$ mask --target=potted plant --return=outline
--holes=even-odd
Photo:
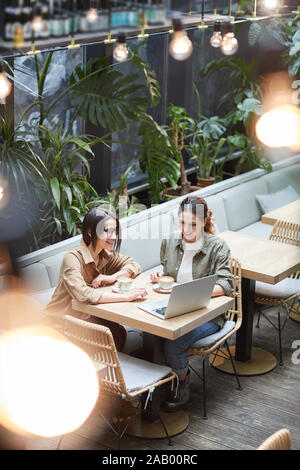
[[[223,119],[217,116],[215,116],[208,118],[201,114],[200,115],[200,121],[191,121],[190,134],[191,142],[186,147],[187,150],[196,164],[197,172],[197,182],[200,187],[206,187],[214,182],[215,178],[212,174],[216,159],[227,139],[225,137],[221,137],[224,133],[226,129]],[[230,156],[227,154],[226,159]]]
[[[178,151],[179,160],[180,164],[180,174],[181,184],[176,189],[172,188],[167,188],[165,192],[165,198],[171,198],[187,194],[198,189],[198,186],[191,186],[191,183],[188,181],[182,152],[185,146],[185,143],[187,136],[188,131],[193,121],[189,116],[188,118],[185,108],[176,106],[169,104],[167,112],[167,117],[170,121],[167,131],[169,135],[172,139]]]

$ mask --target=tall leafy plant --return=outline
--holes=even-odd
[[[240,154],[240,161],[236,168],[236,175],[241,169],[243,162],[247,161],[252,168],[259,167],[265,169],[271,170],[271,164],[267,160],[263,158],[262,153],[253,131],[255,122],[262,113],[262,94],[261,89],[257,82],[257,60],[255,59],[248,64],[245,59],[239,58],[226,58],[213,61],[204,68],[201,75],[208,77],[213,73],[226,71],[226,78],[225,91],[220,101],[220,105],[231,103],[231,107],[226,112],[223,117],[227,131],[228,141]]]
[[[160,98],[159,84],[149,65],[133,54],[130,60],[137,71],[125,76],[104,58],[91,60],[85,65],[81,64],[76,67],[70,81],[70,86],[57,95],[50,103],[45,99],[44,92],[46,79],[54,53],[50,52],[42,64],[34,56],[38,92],[36,98],[23,112],[19,122],[16,127],[16,132],[20,132],[22,120],[30,110],[39,108],[39,122],[34,126],[30,126],[29,134],[39,141],[34,145],[26,141],[24,137],[20,140],[10,139],[11,151],[18,166],[23,163],[16,150],[22,149],[26,154],[23,171],[33,165],[40,178],[34,189],[40,201],[40,223],[35,235],[35,249],[79,232],[82,220],[89,207],[101,201],[93,187],[87,181],[90,165],[90,159],[94,157],[92,146],[101,141],[104,145],[110,145],[113,133],[117,130],[126,128],[129,123],[147,119],[148,98],[145,91],[149,90],[149,100],[151,105],[155,105]],[[61,127],[54,129],[47,127],[47,119],[56,106],[61,102],[66,95],[70,96],[75,110],[67,130],[63,132]],[[94,124],[103,128],[107,132],[100,138],[86,135],[71,136],[72,124],[78,115]]]

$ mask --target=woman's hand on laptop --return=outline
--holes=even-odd
[[[128,301],[132,301],[140,299],[142,299],[147,296],[147,292],[145,288],[132,288],[126,295],[126,300]]]
[[[152,283],[157,283],[160,277],[163,276],[163,272],[162,272],[158,270],[154,270],[150,275],[150,280],[151,278]]]

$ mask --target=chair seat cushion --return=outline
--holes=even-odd
[[[192,345],[191,348],[195,349],[199,349],[205,346],[208,346],[219,340],[226,335],[231,331],[232,331],[235,326],[235,322],[233,321],[227,320],[222,328],[217,332],[211,335],[205,337],[199,340]]]
[[[170,367],[160,365],[156,364],[140,359],[133,357],[123,353],[118,353],[123,375],[126,385],[128,392],[132,392],[140,390],[162,379],[168,375],[172,371]]]
[[[255,289],[255,295],[273,298],[287,298],[299,292],[300,294],[300,279],[287,278],[274,285],[269,284],[262,282],[257,281]]]

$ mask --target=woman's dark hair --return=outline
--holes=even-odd
[[[199,217],[200,218],[203,213],[204,221],[206,218],[206,222],[204,226],[204,231],[211,234],[215,234],[214,220],[212,211],[208,207],[206,201],[202,198],[198,196],[187,196],[181,203],[179,207],[179,214],[186,210]]]
[[[104,229],[104,224],[106,220],[112,219],[116,221],[116,240],[114,246],[114,251],[119,251],[121,243],[121,236],[119,220],[114,213],[106,209],[99,207],[95,207],[90,209],[83,220],[82,231],[83,240],[87,246],[91,243],[94,248],[95,248],[97,242],[97,238],[103,233]]]

